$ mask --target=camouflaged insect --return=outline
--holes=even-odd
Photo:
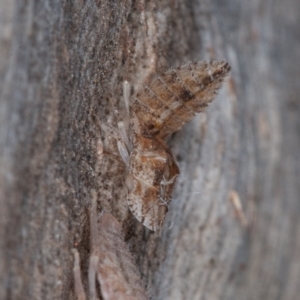
[[[121,225],[111,214],[107,213],[102,215],[99,222],[97,220],[97,194],[92,190],[92,202],[90,214],[90,241],[91,243],[90,260],[88,272],[88,297],[86,297],[85,289],[81,278],[80,257],[77,249],[73,249],[74,257],[74,280],[75,294],[78,300],[98,300],[99,291],[103,300],[148,300],[149,298],[145,290],[144,285],[132,256],[122,234]]]
[[[202,112],[214,99],[230,69],[229,63],[222,61],[213,61],[211,62],[198,62],[185,64],[176,69],[172,69],[159,76],[155,75],[141,88],[137,91],[130,103],[131,137],[131,149],[129,161],[129,171],[126,181],[128,189],[128,204],[131,211],[138,220],[151,230],[156,231],[162,227],[175,184],[176,178],[179,173],[179,169],[171,152],[165,141],[171,134],[179,130],[194,117],[196,113]]]

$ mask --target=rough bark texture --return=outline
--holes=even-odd
[[[77,247],[83,262],[82,267],[86,275],[89,250],[89,209],[92,188],[98,191],[98,210],[110,212],[122,223],[128,245],[135,257],[150,296],[154,299],[299,299],[300,257],[300,164],[299,155],[300,143],[299,86],[300,66],[300,2],[296,0],[278,1],[217,0],[107,1],[37,1],[7,1],[0,2],[0,74],[1,78],[0,127],[0,299],[74,299],[72,247]],[[101,122],[117,127],[117,121],[123,116],[122,83],[126,79],[136,88],[153,72],[176,66],[187,61],[212,58],[225,59],[233,66],[231,74],[219,96],[205,114],[200,115],[169,141],[182,171],[161,237],[157,236],[138,223],[128,211],[124,181],[126,169],[120,159],[112,132],[101,129]],[[106,152],[103,163],[99,161],[98,148],[102,141]]]

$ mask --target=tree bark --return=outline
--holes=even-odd
[[[0,119],[0,299],[74,299],[72,248],[77,247],[81,257],[83,272],[86,276],[89,253],[89,210],[92,188],[98,192],[98,211],[109,212],[121,222],[127,243],[136,259],[149,295],[154,299],[272,299],[294,300],[299,298],[300,258],[300,166],[299,153],[300,145],[299,86],[300,66],[300,33],[298,22],[300,15],[300,2],[296,0],[274,1],[163,0],[159,1],[45,1],[30,0],[26,1],[1,1],[0,6],[0,66],[1,86]],[[233,70],[218,97],[206,111],[172,137],[170,144],[181,171],[162,233],[158,236],[141,225],[130,213],[127,206],[125,180],[126,169],[119,156],[113,130],[104,130],[103,123],[117,129],[117,122],[125,117],[122,96],[122,83],[127,79],[135,90],[152,74],[191,60],[208,60],[213,58],[228,60]],[[105,148],[103,162],[98,156],[100,144]]]

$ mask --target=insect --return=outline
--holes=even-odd
[[[93,300],[98,300],[98,291],[96,280],[99,282],[102,299],[107,300],[145,300],[149,299],[143,286],[143,284],[133,258],[129,251],[128,247],[124,241],[121,231],[121,226],[115,218],[110,214],[106,213],[101,216],[99,223],[97,221],[97,212],[96,208],[97,198],[95,191],[92,191],[92,202],[90,214],[90,224],[91,232],[90,236],[91,242],[91,250],[88,274],[89,290],[89,295],[88,299]],[[86,300],[86,294],[81,280],[81,276],[79,254],[77,249],[73,249],[74,257],[74,279],[75,293],[78,300]]]
[[[153,75],[143,87],[139,88],[133,97],[129,100],[128,88],[125,88],[124,97],[129,108],[130,130],[130,135],[128,139],[122,127],[120,128],[130,154],[127,153],[126,147],[118,143],[120,153],[128,168],[126,183],[128,190],[128,205],[134,216],[148,228],[156,232],[162,227],[168,208],[179,171],[177,164],[169,148],[166,143],[166,139],[173,133],[179,130],[194,117],[196,113],[202,112],[214,99],[230,69],[228,62],[215,60],[210,62],[198,62],[185,64],[176,69],[171,69],[160,75]]]

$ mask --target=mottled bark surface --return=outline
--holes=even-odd
[[[0,126],[0,299],[74,299],[72,248],[77,247],[81,256],[83,273],[86,274],[89,249],[89,209],[92,189],[98,192],[98,211],[108,211],[122,223],[127,242],[136,259],[149,294],[154,299],[276,299],[293,300],[299,298],[300,258],[300,159],[300,115],[299,94],[300,58],[299,1],[219,1],[133,1],[5,1],[0,3],[0,71],[1,81]],[[126,170],[118,154],[113,131],[103,130],[103,123],[116,127],[118,121],[124,117],[124,104],[122,100],[122,82],[127,79],[135,89],[153,72],[177,66],[189,60],[202,60],[211,58],[226,59],[232,67],[231,75],[218,97],[205,114],[199,116],[171,139],[170,144],[181,169],[181,173],[163,232],[159,237],[138,223],[128,211],[124,181]],[[99,147],[103,143],[105,151],[103,162],[99,161]],[[240,199],[242,210],[237,207]]]

